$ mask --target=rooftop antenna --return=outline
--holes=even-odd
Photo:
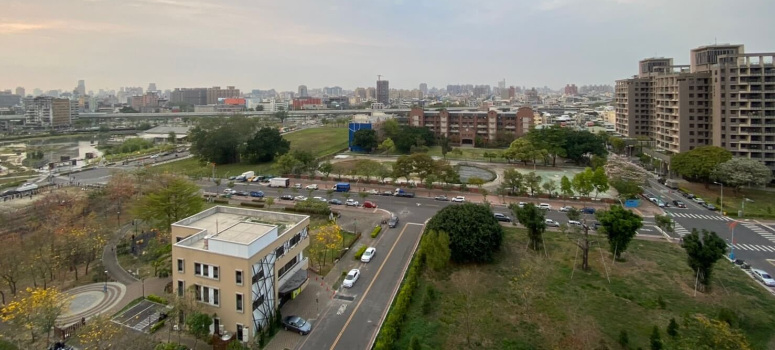
[[[378,81],[381,81],[381,76],[383,75],[378,75]]]

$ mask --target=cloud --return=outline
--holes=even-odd
[[[38,23],[11,23],[0,20],[0,28],[0,35],[9,34],[15,34],[33,31],[51,28],[48,24]]]

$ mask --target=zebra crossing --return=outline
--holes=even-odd
[[[739,250],[759,251],[762,252],[771,252],[775,253],[775,246],[767,245],[742,244],[738,243],[733,245],[728,243],[729,248],[730,247],[734,247],[734,249]]]
[[[753,223],[742,223],[743,226],[753,231],[759,235],[771,241],[771,242],[775,243],[775,235],[772,231],[768,230],[761,226]]]
[[[685,228],[679,224],[680,223],[674,221],[674,232],[678,234],[681,238],[682,237],[689,234],[691,232]]]
[[[669,214],[674,217],[687,218],[700,219],[709,220],[730,221],[734,221],[734,219],[724,216],[718,215],[698,214],[686,213],[682,213],[670,212]]]

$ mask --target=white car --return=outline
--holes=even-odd
[[[359,202],[355,200],[351,199],[347,199],[347,201],[345,203],[346,206],[352,206],[357,207],[359,204]]]
[[[308,190],[316,190],[318,189],[318,185],[316,184],[311,184],[304,187]]]
[[[370,194],[375,195],[379,195],[380,193],[379,191],[375,189],[372,189],[367,192]]]
[[[582,223],[579,221],[573,220],[569,220],[568,223],[569,226],[573,226],[582,227]]]
[[[525,204],[526,205],[528,204],[525,202],[519,202],[518,205],[519,208],[524,208]]]
[[[294,197],[294,200],[297,201],[304,201],[308,199],[307,197],[299,195],[299,196]]]
[[[545,223],[547,227],[560,227],[560,225],[558,222],[551,219],[545,219]]]
[[[301,189],[302,187],[303,186],[299,183],[296,183],[294,186],[294,188]]]
[[[361,257],[361,261],[365,263],[366,263],[370,262],[374,255],[376,251],[376,248],[372,247],[368,247],[363,253]]]
[[[360,275],[360,273],[359,269],[353,269],[348,272],[348,273],[345,277],[345,278],[342,284],[343,287],[349,288],[353,287],[355,283],[358,279]]]
[[[159,154],[155,154],[150,157],[151,159],[155,159],[159,158]]]
[[[232,189],[227,188],[227,189],[224,190],[223,193],[229,195],[229,194],[232,195],[237,193],[237,191]]]
[[[765,271],[757,269],[753,269],[751,270],[755,278],[767,286],[774,287],[775,287],[775,279]]]
[[[561,213],[562,212],[568,212],[572,209],[575,209],[571,206],[564,206],[559,209]]]
[[[460,203],[466,202],[465,201],[465,197],[463,196],[457,196],[453,198],[452,197],[451,202]]]
[[[540,203],[538,207],[539,209],[546,210],[551,210],[551,205],[546,203]]]
[[[316,196],[317,197],[313,197],[313,199],[323,202],[328,202],[328,200],[322,197]]]

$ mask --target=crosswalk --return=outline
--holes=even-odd
[[[759,235],[765,238],[774,243],[775,243],[775,235],[772,231],[768,230],[761,226],[757,224],[753,223],[749,223],[745,222],[747,223],[742,223],[742,225],[758,234]]]
[[[762,252],[771,252],[775,253],[775,246],[769,245],[760,245],[748,244],[744,244],[736,243],[738,244],[734,244],[734,249],[739,250],[759,251]],[[728,247],[733,247],[733,245],[728,243]]]
[[[681,238],[682,237],[689,234],[691,232],[685,228],[678,223],[676,222],[674,222],[674,232],[678,234]]]
[[[676,217],[685,218],[702,219],[707,220],[730,221],[734,221],[734,219],[724,216],[718,215],[698,214],[686,213],[682,213],[670,212],[669,215]]]

